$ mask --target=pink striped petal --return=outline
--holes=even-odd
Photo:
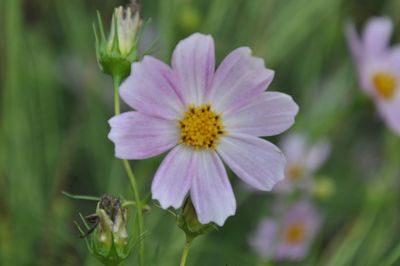
[[[236,201],[225,169],[222,162],[214,151],[195,151],[195,158],[196,172],[193,177],[193,183],[191,189],[191,198],[200,222],[206,224],[210,222],[214,222],[220,226],[222,226],[227,218],[235,213],[236,207]]]
[[[224,120],[224,125],[226,125],[228,132],[241,133],[257,136],[272,136],[284,132],[293,125],[295,116],[298,112],[299,108],[292,98],[292,97],[286,94],[278,92],[264,92],[253,102],[236,111],[223,116]]]
[[[389,18],[385,17],[377,17],[369,20],[364,30],[363,35],[363,39],[365,46],[365,51],[368,55],[377,56],[382,55],[388,47],[389,43],[393,30],[393,26],[392,22]]]
[[[120,88],[120,94],[122,99],[133,108],[143,113],[153,116],[169,119],[175,119],[179,117],[185,109],[182,102],[175,90],[175,82],[172,74],[172,70],[164,63],[150,56],[145,56],[143,60],[132,65],[131,75],[123,82]]]
[[[178,129],[174,121],[167,120],[150,116],[137,112],[127,112],[109,119],[111,130],[108,136],[108,138],[115,143],[115,156],[122,159],[144,159],[158,155],[166,151],[174,146],[178,143],[179,137]]]
[[[233,171],[237,176],[250,185],[261,190],[270,191],[276,183],[284,178],[284,172],[286,161],[283,154],[276,146],[269,142],[253,136],[242,134],[234,134],[222,137],[220,143],[217,148],[219,154],[225,162]]]
[[[179,42],[173,53],[172,60],[172,67],[176,75],[179,85],[179,92],[186,105],[191,104],[199,105],[199,104],[203,103],[204,96],[210,85],[214,74],[215,60],[214,42],[211,36],[198,33],[196,33]]]
[[[215,74],[211,89],[208,95],[207,100],[211,102],[216,111],[226,113],[239,108],[259,97],[271,82],[275,73],[272,70],[265,68],[263,59],[251,56],[251,50],[246,47],[242,47],[231,52],[223,61],[218,68]]]
[[[179,145],[172,150],[166,157],[158,169],[152,183],[151,191],[152,191],[152,198],[158,200],[162,208],[166,209],[171,206],[177,209],[181,206],[190,188],[195,171],[197,167],[195,163],[193,150],[190,148],[183,145]]]

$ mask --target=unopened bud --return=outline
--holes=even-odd
[[[112,19],[110,33],[107,39],[103,29],[103,24],[99,14],[98,17],[98,30],[95,25],[94,29],[96,41],[96,54],[98,63],[102,71],[110,75],[124,78],[129,75],[131,64],[138,59],[137,51],[138,43],[138,34],[140,31],[143,24],[137,9],[132,11],[130,7],[124,8],[121,6],[115,9]]]
[[[142,21],[140,19],[139,12],[132,12],[130,8],[122,9],[124,8],[120,7],[115,10],[115,16],[114,16],[117,32],[117,37],[119,50],[122,56],[128,56],[133,49],[136,49],[138,33],[142,25]]]
[[[213,223],[205,224],[200,223],[197,216],[196,212],[190,198],[187,198],[181,210],[181,212],[178,216],[177,221],[178,221],[178,225],[185,233],[187,237],[187,238],[192,239],[200,235],[205,234],[215,229],[216,227]]]
[[[113,225],[113,240],[115,248],[116,251],[118,256],[123,257],[127,254],[131,252],[128,250],[129,246],[128,247],[129,240],[128,233],[126,229],[127,217],[127,213],[125,208],[121,208],[117,210],[117,214]]]
[[[98,227],[95,230],[93,242],[93,249],[98,257],[107,257],[113,245],[113,238],[112,231],[113,223],[104,210],[98,207],[97,208],[96,215],[98,215],[99,223]]]
[[[89,236],[90,238],[88,242],[90,251],[105,265],[120,265],[130,254],[133,246],[129,243],[133,243],[129,237],[126,229],[127,221],[127,209],[122,207],[119,198],[112,196],[104,195],[97,204],[96,213],[88,216],[86,216],[86,220],[94,225],[94,230],[91,230],[83,236]],[[93,231],[92,235],[89,234]]]

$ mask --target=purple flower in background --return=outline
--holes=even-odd
[[[382,118],[389,127],[398,134],[400,134],[400,47],[398,46],[392,48],[388,46],[393,29],[393,24],[389,18],[381,17],[377,17],[369,20],[360,39],[353,24],[349,24],[346,29],[346,35],[351,52],[358,71],[360,87],[374,100],[376,105]]]
[[[285,173],[286,178],[278,183],[274,188],[274,191],[281,193],[287,193],[291,192],[296,188],[307,190],[311,189],[313,182],[313,177],[315,173],[322,165],[326,160],[330,152],[330,146],[328,141],[324,139],[319,141],[314,144],[310,145],[306,137],[301,134],[292,134],[284,138],[281,144],[282,150],[286,157],[287,163]]]
[[[249,243],[263,259],[268,259],[272,258],[275,250],[276,240],[277,242],[277,236],[279,224],[275,219],[271,218],[266,218],[261,221],[256,231],[249,239]]]
[[[291,207],[281,219],[269,218],[262,220],[254,235],[250,237],[250,244],[259,254],[264,259],[287,260],[299,260],[304,259],[307,255],[311,244],[320,228],[321,218],[319,214],[311,204],[307,201],[302,200]]]
[[[132,73],[120,87],[121,98],[136,111],[123,113],[110,120],[111,130],[109,137],[114,143],[116,156],[125,159],[143,159],[155,156],[172,149],[165,158],[156,173],[152,183],[152,194],[154,199],[158,200],[163,208],[173,207],[178,209],[189,194],[199,219],[202,224],[213,222],[222,226],[227,218],[235,213],[236,201],[222,160],[242,179],[249,184],[261,190],[271,190],[274,185],[284,177],[285,159],[281,151],[273,144],[258,137],[276,135],[288,129],[294,122],[294,118],[299,108],[290,96],[277,92],[264,92],[275,76],[272,70],[265,68],[263,60],[252,56],[249,48],[243,47],[236,49],[227,56],[215,71],[214,41],[211,36],[196,33],[178,43],[173,53],[171,67],[148,55],[140,62],[132,64]]]

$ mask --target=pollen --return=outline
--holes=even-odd
[[[379,72],[375,74],[374,75],[372,79],[374,86],[379,95],[386,99],[388,99],[392,98],[395,92],[396,86],[396,81],[394,76],[386,73],[380,72]]]
[[[192,105],[189,106],[187,111],[183,115],[183,119],[179,121],[178,126],[181,130],[180,141],[182,143],[190,146],[196,149],[215,149],[219,142],[220,136],[224,134],[224,128],[221,119],[221,115],[212,110],[210,104],[204,104],[197,107]]]
[[[303,224],[301,223],[295,223],[290,225],[286,228],[284,236],[286,241],[290,244],[296,244],[302,241],[305,237],[305,229]]]

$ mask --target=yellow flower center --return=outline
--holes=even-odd
[[[224,134],[223,126],[221,119],[221,115],[212,110],[210,104],[204,104],[197,107],[193,106],[189,106],[187,111],[183,114],[183,119],[179,121],[178,126],[181,130],[180,142],[184,144],[189,145],[196,149],[202,148],[203,149],[215,148],[217,147],[220,136]]]
[[[288,176],[290,180],[295,181],[299,180],[303,175],[304,171],[304,169],[301,165],[297,164],[293,164],[295,165],[289,165],[287,169],[287,176]]]
[[[284,236],[286,241],[290,244],[296,244],[303,240],[305,237],[305,229],[303,224],[301,223],[293,223],[295,224],[291,224],[285,231],[285,232]]]
[[[381,96],[386,99],[389,99],[394,95],[396,86],[396,82],[395,78],[391,75],[386,73],[381,72],[377,72],[373,77],[372,79],[375,89],[378,93]]]

